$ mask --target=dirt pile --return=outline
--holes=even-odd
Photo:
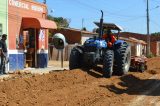
[[[78,70],[68,70],[62,71],[52,72],[48,74],[40,75],[33,75],[29,73],[17,73],[12,76],[12,78],[8,79],[0,83],[0,105],[4,105],[15,106],[19,105],[22,106],[40,106],[38,105],[47,106],[75,106],[79,105],[84,106],[110,106],[108,105],[115,106],[113,105],[121,106],[128,105],[135,96],[139,95],[148,88],[149,88],[148,84],[153,80],[147,79],[154,75],[149,72],[151,70],[157,70],[157,73],[160,67],[159,62],[160,64],[160,58],[153,58],[148,61],[148,65],[149,70],[148,71],[143,73],[137,72],[130,72],[126,75],[121,77],[119,76],[114,76],[108,79],[102,77],[101,78],[102,74],[96,71],[92,70],[88,72],[77,69]]]
[[[147,64],[148,68],[148,70],[147,71],[152,74],[160,74],[160,57],[155,57],[150,59],[149,59]]]

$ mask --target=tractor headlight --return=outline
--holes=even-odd
[[[97,42],[94,42],[94,44],[97,44]]]
[[[88,44],[89,42],[90,41],[85,41],[85,44]]]

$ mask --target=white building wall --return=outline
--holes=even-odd
[[[157,56],[160,56],[160,41],[158,42],[157,43]]]
[[[146,46],[139,43],[137,43],[136,46],[136,56],[141,56],[147,54],[145,53],[146,49]]]
[[[86,36],[82,36],[81,43],[82,44],[84,44],[85,41],[91,37]]]
[[[86,34],[82,34],[81,43],[82,44],[84,44],[85,41],[90,38],[93,38],[93,36],[97,36],[98,35]]]

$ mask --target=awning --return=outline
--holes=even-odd
[[[56,23],[53,21],[45,19],[38,18],[24,17],[22,19],[22,27],[25,28],[41,28],[52,29],[56,29],[57,27]]]

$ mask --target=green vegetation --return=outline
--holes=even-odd
[[[152,58],[156,56],[151,52],[148,56],[147,54],[147,58]]]
[[[154,32],[156,33],[152,33],[151,36],[160,36],[160,32]]]
[[[65,27],[63,28],[68,28],[69,26],[70,20],[67,19],[62,17],[54,17],[50,15],[49,15],[46,17],[50,20],[55,21],[58,27],[58,28]]]
[[[84,27],[80,30],[84,31],[87,31],[86,27]]]

